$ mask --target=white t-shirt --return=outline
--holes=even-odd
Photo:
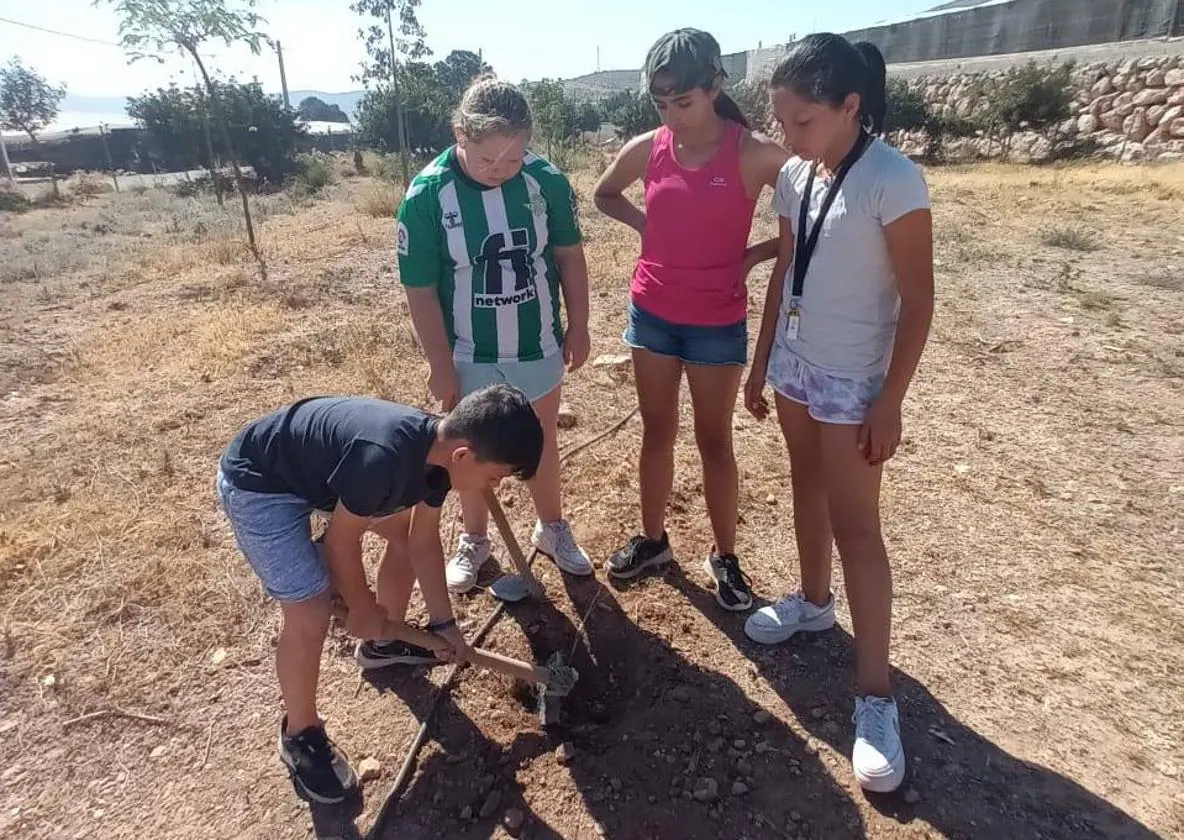
[[[776,339],[809,364],[836,377],[857,378],[882,374],[888,369],[899,311],[899,295],[882,228],[911,212],[929,207],[928,189],[920,168],[897,150],[877,138],[847,174],[825,220],[805,278],[801,299],[798,339],[790,340],[786,334],[786,315],[790,305],[793,282],[792,265],[784,279],[784,295]],[[784,166],[779,174],[774,200],[775,212],[789,220],[795,233],[811,163],[794,156]],[[817,176],[813,184],[807,232],[813,230],[830,182]]]

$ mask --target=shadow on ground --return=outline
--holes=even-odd
[[[921,682],[895,668],[892,675],[901,711],[902,734],[910,762],[910,775],[899,794],[890,796],[868,795],[867,801],[874,809],[904,825],[923,820],[945,837],[963,840],[1036,840],[1102,838],[1153,840],[1159,836],[1129,815],[1053,770],[1016,758],[952,716]],[[841,628],[813,637],[798,637],[779,649],[762,648],[743,636],[744,617],[725,614],[716,604],[713,594],[674,563],[664,578],[711,621],[742,655],[749,659],[814,739],[825,742],[846,757],[852,749],[852,682],[855,656],[852,636]],[[902,793],[912,788],[921,796],[915,804],[906,804]]]

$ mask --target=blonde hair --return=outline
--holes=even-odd
[[[533,131],[533,119],[527,99],[516,86],[493,77],[485,77],[477,80],[467,89],[452,117],[452,127],[467,139],[479,142],[495,134],[514,134]]]

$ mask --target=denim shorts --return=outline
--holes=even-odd
[[[310,600],[328,591],[330,587],[328,567],[319,547],[312,541],[310,519],[314,509],[307,501],[295,495],[262,493],[236,488],[220,470],[216,484],[220,503],[229,520],[238,545],[270,597],[281,602],[298,602]]]
[[[630,302],[628,325],[623,337],[624,342],[632,348],[647,350],[660,355],[676,357],[688,364],[714,366],[745,365],[747,361],[747,321],[721,326],[681,325],[669,322],[642,309]]]
[[[769,385],[782,397],[808,407],[808,414],[818,422],[839,425],[861,425],[871,404],[879,395],[886,377],[882,374],[858,378],[846,378],[833,375],[814,367],[800,357],[783,340],[777,340],[770,357],[767,378]]]
[[[480,363],[457,361],[455,366],[460,385],[461,397],[465,396],[490,385],[505,383],[517,388],[525,393],[529,401],[534,402],[549,394],[562,384],[565,373],[565,364],[561,353],[539,360],[522,362]]]

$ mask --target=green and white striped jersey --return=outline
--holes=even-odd
[[[540,360],[562,352],[563,328],[560,313],[560,279],[552,248],[574,246],[581,242],[576,198],[567,177],[548,161],[528,152],[521,173],[497,188],[480,185],[463,172],[454,147],[441,154],[413,180],[399,209],[397,244],[401,282],[408,287],[436,287],[455,361],[494,363]]]

